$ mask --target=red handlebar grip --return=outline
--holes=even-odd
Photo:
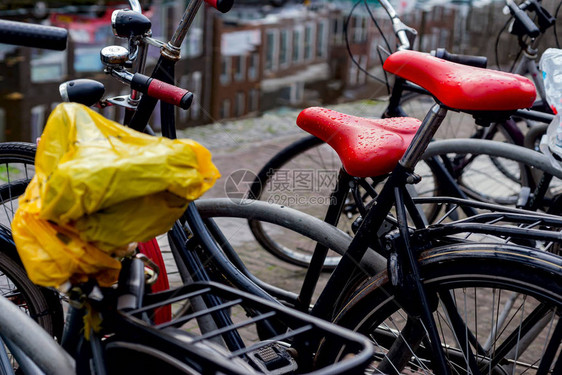
[[[205,0],[206,3],[220,11],[220,12],[225,13],[229,11],[232,7],[234,3],[234,0]]]
[[[179,107],[187,110],[190,106],[193,98],[193,94],[187,90],[177,87],[155,79],[150,80],[146,94],[150,96],[156,98],[165,102]]]

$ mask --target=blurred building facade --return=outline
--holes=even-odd
[[[177,110],[177,127],[184,128],[224,120],[258,115],[267,110],[281,106],[302,107],[378,96],[385,93],[383,85],[369,77],[366,71],[384,79],[380,63],[395,44],[388,16],[372,2],[372,15],[377,20],[378,28],[364,8],[353,9],[354,2],[347,0],[310,0],[306,1],[274,0],[267,3],[255,0],[236,0],[232,11],[224,15],[206,6],[201,9],[182,47],[182,58],[176,65],[176,84],[195,93],[195,100],[189,111]],[[68,28],[71,36],[68,48],[64,53],[0,45],[0,140],[33,140],[40,134],[49,113],[60,101],[58,86],[63,81],[78,78],[90,78],[104,82],[107,96],[128,94],[128,88],[104,74],[99,58],[99,50],[106,45],[125,43],[115,40],[111,32],[110,19],[114,6],[87,12],[51,12],[44,22]],[[457,22],[457,10],[437,7],[421,13],[407,10],[408,2],[399,2],[398,11],[403,12],[409,25],[421,31],[418,40],[423,50],[454,46],[456,36],[447,30],[452,22]],[[185,0],[154,0],[145,12],[152,22],[154,37],[166,40],[171,36],[185,7]],[[117,107],[107,107],[101,111],[106,117],[119,121],[123,112]],[[150,67],[156,62],[160,51],[152,47],[148,61]],[[157,109],[151,125],[159,129],[159,118]]]

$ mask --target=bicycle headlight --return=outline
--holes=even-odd
[[[150,32],[151,28],[151,21],[146,17],[140,13],[130,10],[123,9],[119,10],[115,10],[112,14],[111,21],[114,35],[119,37],[126,38],[142,36]]]

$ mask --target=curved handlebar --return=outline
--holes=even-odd
[[[548,28],[555,24],[556,18],[551,15],[547,10],[540,5],[540,0],[527,0],[518,6],[522,10],[534,11],[537,16],[539,30],[544,33]]]
[[[66,49],[68,34],[67,30],[63,28],[18,22],[14,21],[0,20],[0,39],[3,43],[31,47],[55,50],[61,51]]]
[[[525,11],[520,8],[513,0],[506,0],[506,5],[507,5],[512,16],[514,17],[515,21],[513,25],[512,33],[516,35],[527,35],[534,38],[540,35],[540,30],[530,18]]]

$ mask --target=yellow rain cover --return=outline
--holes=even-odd
[[[120,267],[114,256],[123,256],[132,242],[146,241],[168,230],[187,207],[188,202],[197,198],[210,188],[220,175],[211,161],[211,153],[198,143],[187,139],[172,140],[147,135],[122,126],[79,104],[63,103],[56,107],[49,118],[37,149],[34,178],[19,201],[19,207],[12,224],[13,235],[20,255],[31,280],[40,285],[56,287],[68,280],[83,281],[93,276],[106,287],[115,281]]]

